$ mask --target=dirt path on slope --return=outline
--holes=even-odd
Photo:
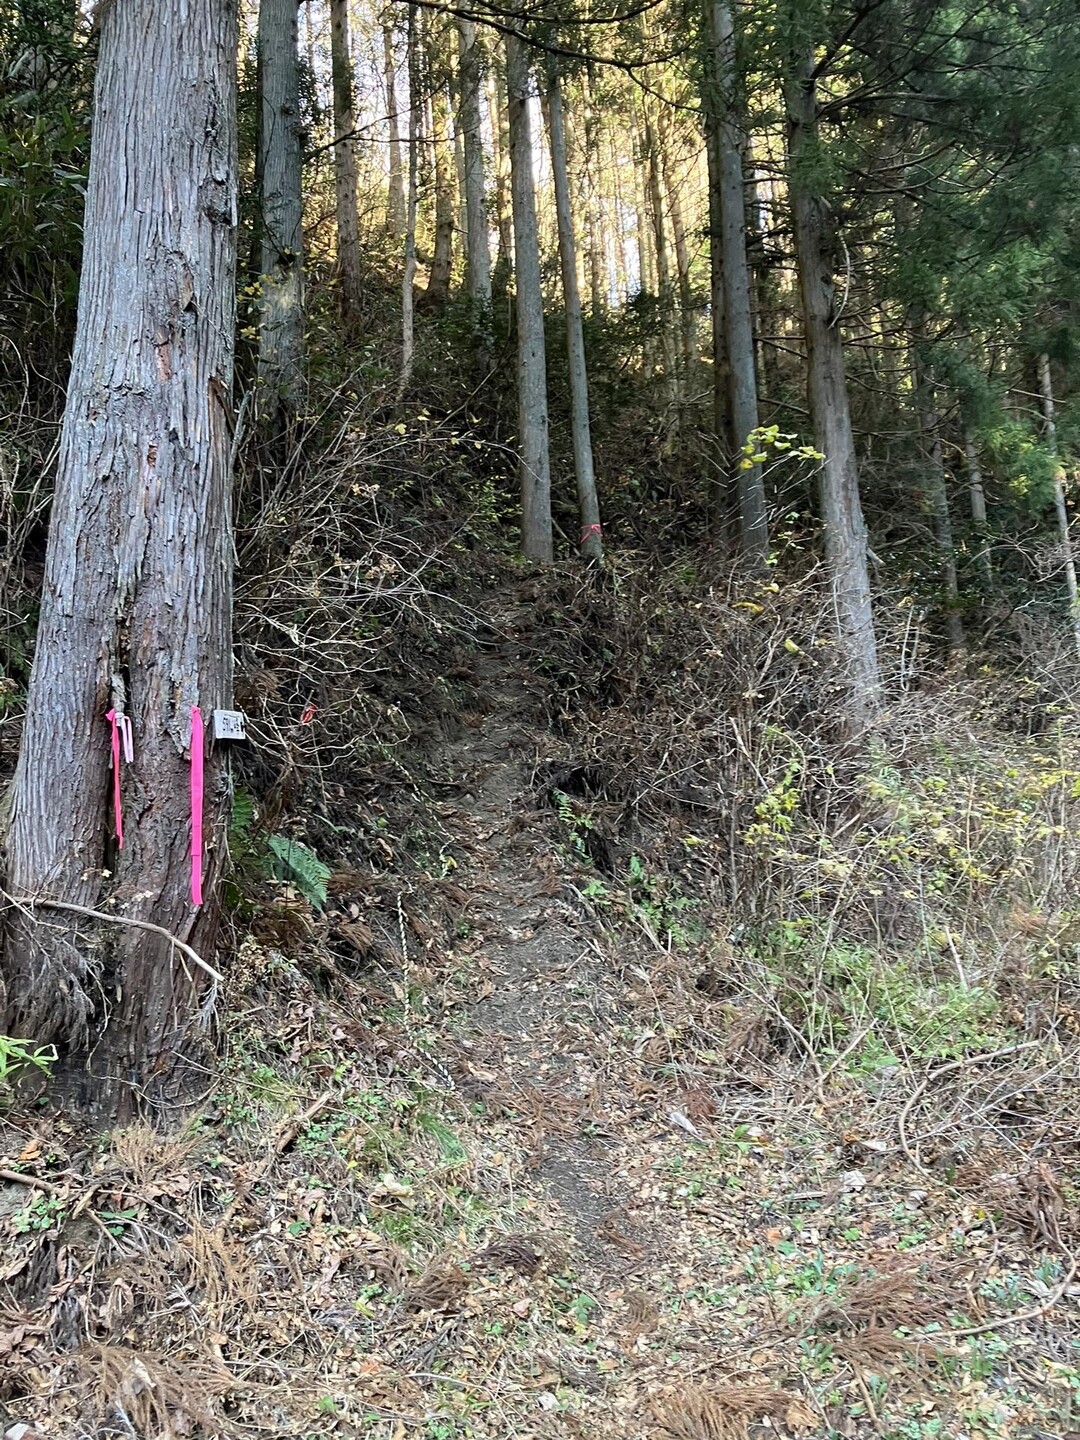
[[[575,1241],[582,1259],[599,1279],[625,1273],[628,1260],[645,1252],[639,1238],[628,1233],[620,1178],[612,1172],[604,1109],[610,1036],[620,1016],[621,983],[594,937],[588,919],[562,898],[553,849],[558,843],[553,824],[545,822],[533,784],[536,769],[557,747],[540,713],[541,686],[528,664],[528,609],[509,606],[491,616],[497,640],[476,650],[469,669],[483,708],[462,733],[445,740],[432,757],[432,770],[458,790],[455,803],[440,807],[440,818],[461,842],[456,878],[470,896],[466,918],[476,959],[490,979],[489,993],[469,1006],[461,1036],[463,1088],[484,1101],[496,1093],[502,1106],[521,1111],[538,1137],[531,1170],[554,1210],[551,1223]]]

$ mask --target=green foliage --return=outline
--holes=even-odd
[[[299,841],[285,836],[275,834],[268,837],[268,845],[276,861],[274,868],[276,876],[293,884],[312,905],[319,909],[325,908],[327,897],[327,883],[332,873],[331,868],[321,861],[311,848]]]
[[[579,859],[588,862],[588,838],[594,828],[594,824],[588,812],[574,802],[565,792],[558,788],[553,788],[551,793],[559,820],[565,831],[570,848]]]
[[[233,793],[228,832],[229,851],[233,869],[228,896],[230,903],[239,910],[250,904],[254,892],[269,879],[289,883],[315,908],[324,909],[327,901],[327,884],[332,871],[307,844],[295,838],[279,834],[267,834],[260,828],[258,811],[253,795],[239,786]]]
[[[17,1081],[29,1071],[36,1070],[44,1076],[48,1075],[57,1058],[56,1049],[51,1046],[40,1047],[27,1040],[0,1034],[0,1105],[9,1097]]]
[[[94,58],[93,47],[86,36],[73,33],[71,7],[62,0],[38,0],[0,11],[0,251],[5,257],[5,293],[0,309],[0,332],[7,333],[23,356],[49,368],[64,360],[74,316],[81,238],[81,224],[88,151],[90,81]]]
[[[58,1196],[37,1193],[19,1210],[12,1215],[10,1223],[15,1234],[24,1234],[42,1233],[59,1228],[66,1214],[66,1203]]]

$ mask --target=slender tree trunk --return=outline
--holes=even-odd
[[[872,719],[881,704],[881,688],[868,567],[866,532],[859,491],[859,475],[846,382],[841,331],[834,312],[833,223],[822,198],[812,189],[812,157],[817,154],[817,102],[812,55],[785,87],[789,121],[789,180],[797,265],[804,317],[809,405],[817,449],[824,453],[820,471],[820,494],[826,559],[830,574],[837,638],[850,685],[848,720],[858,729]]]
[[[648,196],[648,177],[646,168],[639,175],[640,193],[635,193],[635,221],[637,245],[638,283],[640,290],[653,296],[657,295],[658,288],[655,258],[655,236],[650,223]]]
[[[740,452],[759,422],[753,324],[752,283],[747,257],[745,204],[742,144],[737,115],[738,80],[733,12],[729,0],[705,0],[709,69],[706,98],[707,115],[715,150],[711,183],[718,191],[713,209],[720,226],[714,241],[720,247],[727,354],[728,415],[732,434],[739,507],[740,543],[745,555],[760,563],[767,559],[768,541],[766,499],[760,465],[743,468]]]
[[[407,193],[404,244],[405,258],[402,286],[402,359],[395,404],[401,405],[411,383],[415,341],[415,300],[414,289],[417,264],[416,237],[418,202],[420,81],[419,76],[419,41],[417,33],[417,6],[409,3],[407,26],[407,56],[409,87],[407,162]]]
[[[288,433],[302,404],[304,385],[304,294],[297,0],[261,0],[258,25],[258,90],[260,107],[258,164],[261,192],[261,274],[258,367],[260,421],[267,436]]]
[[[947,479],[939,418],[933,390],[933,378],[917,350],[926,324],[920,315],[910,321],[914,343],[912,347],[912,364],[916,412],[926,466],[924,473],[930,509],[933,517],[935,544],[938,551],[940,580],[946,603],[946,639],[949,652],[955,656],[965,649],[965,634],[959,610],[959,586],[952,523],[948,500]]]
[[[973,527],[976,537],[976,558],[984,588],[989,594],[994,588],[994,575],[989,543],[989,536],[984,481],[975,434],[971,426],[965,422],[963,430],[964,447],[968,478],[969,500]]]
[[[757,264],[751,264],[753,317],[759,391],[759,413],[763,396],[776,398],[782,391],[775,346],[780,327],[778,311],[778,286],[765,261],[766,237],[769,227],[768,201],[762,199],[763,172],[748,163],[744,151],[744,173],[752,173],[751,221],[747,234],[748,262],[751,256],[757,256]]]
[[[397,88],[397,69],[393,27],[389,22],[382,25],[384,72],[388,117],[389,158],[386,233],[399,244],[404,238],[406,208]]]
[[[505,91],[493,66],[488,78],[487,99],[494,154],[494,176],[495,214],[498,242],[496,260],[492,278],[493,289],[502,297],[505,293],[513,267],[513,230],[510,169],[510,144],[506,108],[503,102]]]
[[[1076,651],[1080,657],[1080,597],[1078,593],[1077,568],[1065,495],[1063,467],[1057,462],[1054,477],[1054,503],[1062,552],[1066,584],[1070,610],[1070,620]],[[1038,384],[1041,398],[1045,440],[1057,461],[1057,451],[1055,405],[1049,356],[1044,352],[1037,357]]]
[[[457,206],[455,224],[461,239],[464,259],[467,267],[467,248],[468,226],[466,195],[466,182],[464,148],[459,109],[455,117],[453,139],[454,163],[457,198]]]
[[[480,104],[481,84],[481,59],[475,23],[462,17],[458,22],[459,47],[460,125],[464,149],[464,184],[466,223],[466,281],[474,319],[475,332],[485,352],[491,348],[492,302],[491,268],[483,141]]]
[[[432,139],[434,155],[435,221],[434,249],[425,295],[427,304],[435,309],[444,304],[449,294],[452,263],[452,246],[455,224],[455,207],[453,155],[449,135],[449,107],[445,85],[438,79],[438,69],[431,63],[433,56],[429,58],[428,74],[434,76],[431,95]],[[438,36],[431,36],[432,41],[438,44]]]
[[[522,547],[526,558],[547,562],[553,558],[544,321],[534,186],[534,160],[528,100],[529,58],[526,46],[515,35],[506,36],[506,63],[514,235],[518,370],[520,470],[522,506]]]
[[[355,142],[355,118],[353,96],[353,71],[349,33],[348,0],[330,0],[332,89],[333,99],[336,216],[338,241],[337,258],[343,316],[347,332],[355,336],[361,308],[362,286]]]
[[[594,316],[601,314],[606,307],[608,295],[608,283],[603,213],[599,186],[598,163],[599,153],[598,134],[599,122],[595,110],[591,85],[587,75],[583,79],[585,102],[585,122],[584,126],[585,160],[582,175],[587,217],[590,308]]]
[[[677,423],[680,392],[673,326],[674,308],[665,220],[661,171],[656,129],[647,101],[642,97],[642,134],[646,163],[646,201],[652,227],[660,321],[660,336],[666,394],[673,418]]]
[[[228,801],[220,747],[206,756],[208,907],[192,908],[189,790],[193,710],[230,706],[232,700],[230,466],[236,222],[235,94],[236,6],[221,0],[111,0],[101,25],[77,328],[59,456],[37,643],[8,832],[9,890],[44,907],[11,913],[5,964],[8,1032],[60,1044],[72,1061],[80,1052],[92,1076],[79,1100],[119,1117],[178,1098],[183,1064],[204,1041],[198,1014],[205,981],[165,939],[121,925],[102,925],[47,908],[50,899],[155,923],[185,940],[208,932]],[[134,762],[123,769],[124,847],[112,843],[109,710],[120,708],[133,722]]]
[[[708,171],[708,193],[710,276],[710,317],[713,369],[712,398],[712,441],[711,526],[715,534],[733,531],[735,505],[732,492],[738,490],[731,480],[733,454],[736,450],[730,414],[731,385],[726,323],[726,292],[722,238],[723,220],[721,205],[722,181],[717,115],[706,109],[706,155]]]
[[[632,213],[632,207],[626,197],[619,151],[614,134],[609,128],[607,152],[610,169],[610,200],[614,246],[613,257],[617,295],[625,305],[632,296],[632,281],[636,248],[636,234],[632,235],[627,221]],[[642,288],[639,275],[638,288]]]
[[[560,259],[566,317],[575,472],[581,524],[580,547],[582,554],[589,558],[599,558],[604,550],[594,470],[590,425],[587,370],[577,266],[577,248],[571,208],[564,111],[560,80],[556,73],[548,79],[547,104],[553,179],[556,203]]]
[[[693,385],[696,376],[699,359],[692,286],[690,250],[678,183],[674,177],[668,154],[666,137],[661,156],[661,167],[671,222],[675,253],[679,300],[680,325],[679,329],[682,353],[682,366],[687,385]]]

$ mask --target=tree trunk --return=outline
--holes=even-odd
[[[586,109],[584,130],[585,156],[582,179],[587,215],[590,307],[594,316],[601,315],[607,304],[609,283],[606,260],[607,251],[598,173],[599,146],[598,141],[598,120],[587,73],[583,78]]]
[[[740,541],[743,553],[760,564],[766,560],[769,544],[765,493],[760,465],[743,468],[739,454],[759,422],[754,342],[751,279],[747,258],[744,182],[741,139],[736,108],[738,81],[733,13],[729,0],[706,0],[709,69],[706,102],[715,151],[712,183],[718,189],[714,209],[720,229],[713,241],[720,246],[727,356],[728,410],[737,483]]]
[[[548,438],[548,414],[543,303],[534,188],[534,160],[528,100],[529,60],[526,45],[514,35],[506,35],[506,63],[514,238],[517,331],[520,469],[522,509],[522,549],[527,558],[549,562],[553,557]]]
[[[678,183],[673,173],[666,139],[662,153],[662,171],[673,235],[678,283],[682,364],[686,388],[695,385],[699,359],[697,341],[696,316],[693,301],[690,250]]]
[[[673,328],[674,308],[664,210],[661,169],[656,130],[647,101],[643,95],[642,102],[642,132],[646,163],[646,189],[647,207],[651,221],[655,256],[657,293],[659,304],[660,336],[666,395],[671,411],[670,420],[677,423],[680,397],[678,372]]]
[[[384,72],[388,119],[389,152],[388,169],[388,195],[385,231],[391,239],[400,243],[404,238],[406,219],[405,212],[406,206],[397,89],[397,69],[393,30],[391,23],[384,23],[382,27]]]
[[[965,649],[964,629],[959,610],[959,589],[954,540],[948,500],[947,479],[939,417],[933,391],[933,378],[918,351],[921,335],[925,329],[925,320],[917,316],[911,323],[915,343],[912,348],[912,362],[915,406],[926,466],[925,477],[929,506],[933,517],[935,541],[939,559],[939,576],[946,603],[946,642],[951,655],[957,655]]]
[[[964,449],[968,476],[969,500],[973,527],[976,537],[976,557],[983,585],[988,593],[994,590],[994,577],[990,548],[984,482],[975,434],[970,425],[965,422],[963,430]]]
[[[623,304],[628,303],[634,293],[633,280],[637,259],[637,291],[642,289],[640,254],[640,229],[632,233],[626,222],[628,217],[633,213],[640,227],[640,214],[626,197],[619,149],[613,128],[608,127],[608,154],[615,243],[614,256],[618,294]],[[631,169],[631,176],[636,179],[636,173]]]
[[[355,121],[353,95],[353,71],[349,33],[348,0],[330,0],[332,89],[333,99],[336,216],[338,240],[337,257],[343,319],[348,335],[355,337],[361,308],[362,288],[355,140]]]
[[[594,470],[590,425],[587,371],[577,266],[577,248],[571,208],[564,112],[560,80],[554,73],[548,81],[547,101],[553,180],[556,203],[559,249],[566,317],[574,460],[581,527],[579,543],[582,554],[589,558],[601,558],[603,543]]]
[[[258,409],[263,432],[270,437],[288,434],[302,403],[304,387],[304,294],[297,0],[261,0],[258,20],[259,168],[261,203],[260,309],[258,375]]]
[[[407,58],[409,85],[409,105],[407,159],[407,196],[404,239],[405,249],[402,288],[402,358],[395,403],[400,407],[411,383],[415,340],[415,304],[414,287],[417,264],[416,239],[418,200],[420,83],[419,78],[419,38],[417,34],[417,6],[410,3],[408,10],[407,33]]]
[[[492,295],[489,237],[480,100],[481,86],[481,61],[475,23],[462,17],[458,22],[459,46],[460,124],[464,148],[464,182],[466,217],[466,281],[474,319],[475,332],[485,351],[491,347]]]
[[[230,707],[232,696],[230,466],[236,239],[235,4],[220,0],[112,0],[102,20],[76,337],[60,448],[36,653],[14,788],[9,835],[9,890],[35,900],[34,911],[12,911],[5,964],[9,1032],[60,1045],[72,1062],[80,1052],[93,1072],[79,1100],[118,1118],[180,1097],[186,1060],[204,1043],[198,1008],[205,983],[169,941],[141,930],[48,910],[49,899],[158,924],[184,941],[207,929],[208,911],[193,908],[189,787],[194,708]],[[122,771],[127,823],[122,850],[111,841],[109,709],[122,709],[134,726],[134,761]],[[219,747],[206,755],[208,898],[220,859],[229,790]]]
[[[429,56],[428,74],[432,77],[431,103],[432,125],[432,141],[434,156],[435,224],[434,246],[424,302],[433,309],[444,305],[449,295],[452,262],[452,246],[455,224],[454,166],[449,130],[449,108],[445,84],[440,80],[438,67],[433,64],[434,56]],[[438,42],[438,36],[431,36],[433,45]]]
[[[489,76],[487,97],[494,155],[495,187],[495,209],[498,246],[492,281],[493,291],[504,297],[513,268],[513,230],[510,167],[510,143],[506,111],[502,101],[503,91],[497,74],[492,71]]]
[[[866,532],[859,491],[859,476],[844,367],[842,337],[833,305],[833,221],[823,200],[813,189],[813,159],[818,153],[817,104],[813,57],[809,58],[785,87],[789,124],[789,180],[797,267],[804,316],[809,405],[817,449],[824,453],[820,471],[820,496],[826,559],[830,576],[837,638],[849,685],[848,718],[856,729],[866,725],[880,708],[881,688],[868,568]]]
[[[1080,657],[1080,598],[1078,592],[1077,572],[1069,518],[1065,497],[1063,468],[1057,462],[1054,477],[1054,503],[1062,552],[1065,577],[1070,609],[1070,620],[1075,648]],[[1036,359],[1044,425],[1044,439],[1057,461],[1057,449],[1055,407],[1049,356],[1044,352]]]
[[[638,290],[655,297],[658,289],[655,260],[655,240],[650,223],[648,199],[648,178],[647,171],[638,174],[639,193],[635,193],[634,209],[637,252]]]
[[[707,108],[705,116],[708,193],[710,280],[710,316],[713,369],[712,400],[712,479],[710,487],[711,529],[718,535],[734,530],[735,509],[732,492],[738,490],[731,482],[732,460],[736,448],[731,425],[729,362],[726,325],[726,289],[724,272],[721,162],[717,115]]]

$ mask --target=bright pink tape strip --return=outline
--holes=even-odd
[[[202,716],[198,706],[193,706],[191,730],[191,768],[190,783],[191,805],[191,901],[197,908],[203,904],[202,885],[202,855],[204,776],[204,728]]]
[[[581,540],[582,545],[593,535],[602,539],[602,526],[598,523],[593,523],[584,527],[582,531]]]
[[[113,782],[114,825],[119,848],[123,849],[123,829],[120,766],[120,732],[117,713],[112,708],[105,717],[111,726],[111,743]]]

